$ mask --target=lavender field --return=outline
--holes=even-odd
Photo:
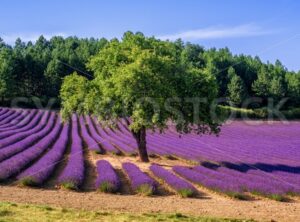
[[[147,143],[152,162],[156,164],[156,159],[172,161],[176,160],[174,165],[170,167],[151,164],[145,168],[139,168],[138,164],[129,162],[124,160],[120,169],[116,169],[113,163],[101,159],[107,156],[116,157],[121,161],[123,156],[135,159],[137,147],[134,139],[124,121],[120,121],[115,128],[102,127],[94,117],[73,115],[71,123],[63,124],[58,113],[51,111],[0,108],[0,179],[2,183],[22,184],[32,186],[42,186],[50,180],[55,181],[55,187],[63,187],[78,190],[83,189],[85,181],[89,179],[86,170],[86,159],[89,153],[98,156],[99,160],[94,166],[94,171],[97,175],[93,182],[96,190],[107,192],[117,192],[123,185],[119,177],[123,175],[127,178],[129,187],[134,193],[155,194],[160,186],[164,187],[184,197],[196,196],[200,187],[205,187],[212,191],[220,194],[242,199],[249,195],[268,197],[277,200],[282,200],[288,197],[300,194],[300,122],[290,122],[286,124],[277,122],[267,123],[252,122],[248,124],[237,121],[224,125],[218,137],[210,135],[199,136],[194,134],[178,135],[172,126],[163,134],[156,132],[149,131],[147,135]]]

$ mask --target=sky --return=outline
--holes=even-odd
[[[6,43],[13,44],[17,36],[26,41],[35,41],[40,34],[48,38],[55,35],[65,36],[92,37],[98,38],[105,37],[109,39],[114,37],[121,38],[123,33],[129,30],[134,32],[139,31],[148,36],[154,36],[161,39],[173,40],[180,38],[185,41],[199,44],[207,48],[214,47],[218,48],[227,47],[235,54],[257,55],[264,61],[275,62],[278,58],[289,70],[300,71],[300,1],[284,0],[228,0],[224,1],[218,0],[119,0],[92,0],[46,0],[1,0],[0,5],[0,36]]]

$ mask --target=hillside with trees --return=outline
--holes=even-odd
[[[97,77],[97,71],[90,66],[92,57],[97,54],[101,54],[105,45],[109,44],[108,40],[103,38],[99,39],[84,39],[76,37],[71,37],[65,38],[56,36],[48,40],[42,36],[35,42],[24,42],[18,38],[13,46],[8,45],[0,38],[0,87],[1,105],[9,106],[12,98],[19,97],[25,97],[30,99],[34,97],[40,98],[44,101],[54,97],[59,99],[59,92],[64,77],[67,76],[75,71],[79,74],[90,80]],[[284,109],[298,107],[300,102],[300,72],[289,71],[279,60],[274,63],[263,63],[258,56],[254,57],[245,55],[233,55],[228,48],[223,48],[219,49],[213,48],[207,49],[197,44],[186,43],[180,40],[173,42],[159,41],[165,44],[165,47],[172,50],[177,60],[196,68],[202,72],[210,72],[214,77],[217,84],[218,96],[226,98],[224,105],[228,105],[240,107],[247,98],[258,97],[262,99],[262,102],[258,104],[250,104],[250,108],[259,108],[265,106],[268,98],[273,98],[276,103],[283,97],[289,98],[284,105]],[[32,101],[28,100],[25,105],[30,106]],[[113,39],[112,42],[117,42],[121,40]],[[144,36],[141,32],[137,34]],[[59,106],[60,102],[56,104]]]

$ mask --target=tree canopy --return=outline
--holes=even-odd
[[[88,80],[76,75],[66,77],[61,89],[62,107],[62,112],[69,115],[74,111],[81,113],[95,114],[101,121],[117,122],[120,118],[128,118],[130,130],[136,139],[141,160],[148,161],[146,146],[146,129],[157,129],[164,130],[168,125],[169,120],[176,124],[176,129],[180,132],[217,133],[219,124],[210,115],[210,105],[217,95],[217,85],[213,75],[205,69],[199,69],[192,61],[185,59],[186,51],[182,44],[174,44],[170,42],[158,40],[153,37],[149,38],[140,33],[127,32],[120,41],[115,39],[111,41],[97,54],[91,58],[88,66],[94,74],[94,79]],[[74,87],[75,78],[79,84]],[[83,104],[83,110],[81,105],[74,106],[73,104]],[[206,101],[200,101],[203,97]]]

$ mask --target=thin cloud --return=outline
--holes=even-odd
[[[46,34],[30,33],[19,33],[21,34],[17,34],[1,35],[0,33],[0,37],[5,41],[5,43],[12,45],[14,44],[17,38],[22,38],[20,39],[24,42],[28,42],[30,41],[34,42],[42,35],[47,39],[49,39],[53,37],[54,36],[60,36],[65,37],[68,35],[64,33],[50,33]]]
[[[266,35],[272,33],[271,31],[266,30],[259,26],[252,24],[245,24],[247,25],[243,25],[232,27],[212,27],[200,29],[186,31],[174,34],[157,36],[157,38],[164,40],[177,40],[175,39],[192,40],[210,39],[231,38],[246,37],[259,36]]]

